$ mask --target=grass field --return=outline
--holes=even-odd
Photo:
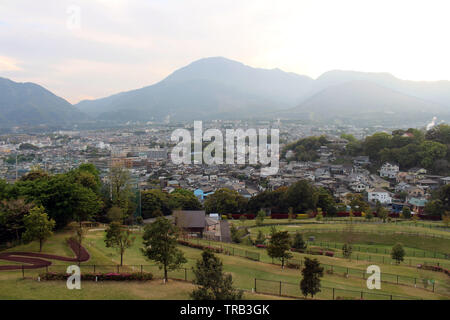
[[[183,281],[170,281],[165,286],[160,279],[163,274],[154,262],[146,260],[140,250],[142,243],[141,232],[134,232],[136,239],[134,245],[125,252],[124,263],[127,271],[139,271],[141,264],[144,271],[152,272],[156,279],[146,283],[101,283],[83,282],[81,290],[67,290],[64,282],[37,282],[37,275],[46,270],[26,270],[24,280],[21,271],[8,271],[0,272],[0,287],[5,289],[0,291],[0,299],[188,299],[194,285]],[[236,256],[218,254],[224,264],[224,271],[232,274],[235,287],[246,290],[245,299],[277,298],[281,283],[282,295],[299,296],[300,270],[283,268],[276,264],[272,264],[272,259],[267,255],[266,250],[240,244],[227,244],[227,246],[259,253],[261,258],[259,262]],[[361,277],[346,277],[339,273],[331,274],[326,273],[322,279],[323,291],[316,297],[320,299],[331,299],[331,288],[335,288],[335,297],[358,299],[361,291],[365,292],[364,298],[377,299],[386,299],[391,295],[414,299],[450,299],[450,277],[442,273],[422,270],[406,265],[380,264],[383,273],[390,273],[412,278],[434,280],[436,287],[435,292],[417,287],[382,282],[382,288],[375,293],[385,295],[378,297],[367,289],[365,280]],[[93,271],[93,265],[96,265],[96,271],[113,272],[120,260],[118,253],[112,248],[106,248],[104,242],[104,231],[95,230],[87,233],[83,244],[91,255],[91,259],[82,265],[82,271]],[[448,243],[443,243],[442,239],[408,237],[404,235],[397,235],[390,238],[386,236],[371,238],[372,235],[364,234],[356,240],[367,247],[387,248],[401,238],[402,243],[408,244],[407,249],[419,252],[444,251],[449,249]],[[71,235],[70,230],[56,234],[45,243],[43,252],[69,256],[74,256],[64,241]],[[188,261],[182,270],[172,272],[168,275],[173,278],[192,280],[192,267],[201,254],[201,250],[180,246]],[[359,269],[363,270],[373,263],[366,261],[351,261],[337,257],[313,256],[323,264]],[[340,225],[330,225],[329,232],[315,233],[316,240],[342,242],[342,232],[331,231]],[[276,228],[294,232],[303,228],[323,228],[327,226],[308,223],[308,225],[284,225]],[[38,251],[36,242],[9,249],[11,251]],[[54,265],[50,266],[50,271],[65,271],[66,265],[60,261],[54,261]],[[252,294],[251,290],[255,287],[255,278],[268,281],[257,280],[257,290],[272,293],[273,296]],[[356,228],[378,230],[377,226],[383,230],[386,226],[358,224]],[[254,237],[259,228],[268,234],[270,226],[249,229]],[[294,253],[294,259],[302,259],[309,255]],[[224,244],[198,240],[203,243],[218,246]],[[444,262],[449,260],[428,258],[432,262]],[[428,232],[443,232],[440,230],[428,229]],[[398,224],[393,228],[405,228]],[[3,265],[11,263],[0,261]]]

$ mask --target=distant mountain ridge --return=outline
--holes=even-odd
[[[160,119],[170,115],[172,119],[183,120],[225,118],[249,118],[253,117],[272,118],[329,119],[348,116],[357,117],[389,117],[394,118],[402,113],[417,119],[437,114],[447,114],[450,109],[450,81],[426,82],[401,80],[387,73],[375,73],[335,70],[324,73],[315,80],[308,77],[275,69],[270,70],[253,68],[238,62],[219,57],[200,59],[177,70],[160,82],[154,85],[97,100],[83,101],[76,105],[84,112],[99,119],[139,119],[143,120]]]
[[[54,124],[66,124],[86,120],[87,116],[81,112],[67,101],[62,98],[55,95],[43,87],[33,83],[20,83],[4,78],[0,78],[0,125],[4,126],[27,125]]]
[[[316,79],[276,69],[263,69],[250,67],[239,62],[220,57],[199,59],[177,70],[156,84],[94,100],[84,100],[73,106],[65,100],[34,84],[19,84],[0,77],[0,124],[70,123],[90,120],[105,120],[115,122],[161,120],[168,118],[181,121],[220,119],[276,118],[318,120],[329,121],[334,119],[347,118],[351,120],[375,118],[380,121],[402,119],[420,119],[432,116],[447,116],[450,120],[450,81],[436,81],[432,82],[401,80],[388,73],[376,73],[334,70],[325,73]]]
[[[99,118],[113,118],[127,110],[133,111],[139,118],[148,120],[157,119],[169,115],[173,118],[187,120],[198,118],[204,119],[220,117],[230,118],[251,116],[258,112],[272,111],[287,108],[297,103],[304,90],[308,90],[308,84],[314,81],[310,78],[291,73],[287,73],[277,69],[272,70],[251,68],[239,62],[217,57],[198,60],[174,72],[166,78],[156,84],[139,89],[122,93],[98,100],[82,101],[76,105],[81,110],[86,113]]]

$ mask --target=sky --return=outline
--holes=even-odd
[[[72,103],[85,99],[94,99],[156,83],[177,69],[201,58],[219,56],[239,61],[249,66],[269,69],[276,68],[316,78],[326,71],[337,69],[373,72],[388,72],[401,79],[416,80],[450,80],[449,0],[311,0],[72,0],[0,0],[0,76],[20,82],[36,82]]]

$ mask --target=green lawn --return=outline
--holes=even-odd
[[[0,272],[0,287],[6,288],[0,292],[0,299],[186,299],[193,286],[186,282],[170,281],[168,285],[163,285],[159,279],[146,283],[95,283],[83,282],[81,291],[66,289],[64,282],[40,282],[36,280],[39,272],[44,270],[25,270],[25,280],[23,280],[21,271],[12,271]],[[294,285],[282,284],[282,294],[299,296],[299,283],[301,275],[299,270],[291,269],[283,269],[278,265],[272,263],[265,250],[233,244],[232,247],[250,250],[261,254],[261,262],[257,262],[241,257],[218,254],[224,264],[225,271],[232,274],[235,287],[251,291],[255,285],[255,278],[271,280],[275,282],[257,281],[257,290],[278,294],[279,290],[279,280]],[[434,293],[428,290],[407,286],[388,283],[382,283],[382,289],[376,292],[388,295],[396,295],[419,299],[448,299],[450,295],[449,277],[442,273],[420,270],[403,265],[388,265],[382,265],[382,272],[400,274],[405,276],[430,279],[435,279],[438,290]],[[91,255],[90,261],[82,264],[82,271],[93,271],[93,265],[96,265],[96,271],[112,272],[116,270],[120,257],[116,250],[104,246],[104,231],[97,230],[88,232],[83,243]],[[321,282],[323,287],[336,288],[335,297],[349,297],[358,298],[361,291],[369,292],[364,279],[355,277],[346,278],[341,274],[325,274]],[[153,261],[146,260],[140,250],[142,243],[142,237],[140,232],[134,232],[136,239],[134,245],[124,254],[124,264],[128,265],[125,270],[139,271],[142,264],[144,271],[152,272],[156,278],[162,277],[162,273]],[[169,277],[192,280],[192,267],[196,260],[200,258],[201,250],[180,246],[188,261],[182,270],[171,272]],[[72,234],[68,232],[62,232],[57,234],[45,243],[43,252],[74,256],[63,240]],[[315,256],[322,263],[345,267],[364,269],[372,263],[362,261],[350,261],[338,258]],[[37,251],[37,245],[34,243],[9,249],[13,251]],[[56,260],[49,270],[56,271],[64,271],[67,264]],[[323,289],[317,298],[330,299],[332,294],[330,289]],[[254,295],[247,293],[245,298],[274,298],[269,296]],[[304,254],[294,253],[294,259],[304,258]],[[376,298],[373,293],[371,298]]]

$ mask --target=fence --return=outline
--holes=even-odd
[[[416,298],[380,293],[352,290],[322,286],[321,285],[320,291],[314,296],[320,299],[335,300],[345,300],[347,299],[356,300],[417,300]],[[299,283],[291,283],[280,281],[260,279],[255,278],[254,281],[255,292],[280,296],[299,298],[304,298],[304,296],[300,289]]]
[[[429,279],[423,279],[394,274],[387,273],[381,272],[381,282],[408,286],[448,295],[448,289],[444,286],[442,287],[437,285],[433,280]],[[324,272],[328,274],[334,274],[341,275],[346,277],[348,276],[360,278],[366,280],[370,275],[366,273],[366,270],[334,265],[319,263],[324,268]],[[288,260],[286,265],[288,266],[301,268],[303,265],[303,260],[293,259]]]
[[[422,289],[434,292],[438,292],[443,294],[448,295],[448,289],[437,285],[430,279],[423,279],[417,278],[394,274],[384,273],[382,271],[381,278],[382,282],[408,286]],[[324,267],[324,271],[330,274],[341,274],[346,276],[359,277],[365,280],[367,276],[366,270],[344,267],[336,265],[326,264],[321,263],[320,265]],[[297,265],[300,269],[303,265],[303,259],[289,259],[286,263],[286,265],[290,264]],[[233,255],[239,251],[247,254],[251,254],[251,251],[230,247],[229,248],[235,249]],[[220,245],[216,248],[226,248],[228,247]],[[258,261],[260,261],[260,255],[258,254]],[[213,247],[210,241],[208,245]],[[248,257],[244,255],[235,254],[241,256]],[[274,263],[273,258],[271,263]]]
[[[446,239],[450,240],[450,236],[445,235],[441,235],[429,233],[408,232],[404,231],[369,231],[353,230],[352,232],[356,234],[373,234],[382,236],[389,235],[402,235],[420,237],[425,237],[442,239]],[[324,232],[329,233],[333,232],[337,233],[346,231],[343,229],[336,229],[328,228],[329,229],[314,228],[316,229],[308,228],[300,230],[304,233],[322,233]]]
[[[250,251],[244,249],[238,248],[231,246],[223,245],[222,243],[216,244],[211,244],[211,243],[210,239],[206,240],[200,239],[208,243],[209,244],[203,246],[207,247],[216,248],[221,250],[225,254],[230,254],[228,255],[243,257],[252,260],[256,261],[260,261],[260,255],[258,252]],[[202,245],[199,238],[194,238],[184,237],[183,239],[184,241],[193,240],[196,239],[197,245],[198,246],[202,246]]]
[[[83,273],[144,273],[142,272],[152,273],[154,278],[164,278],[164,271],[155,264],[153,265],[113,265],[91,264],[80,264],[79,266],[82,274]],[[51,265],[36,269],[27,269],[22,266],[22,268],[14,271],[18,271],[22,273],[22,278],[31,277],[36,277],[40,274],[45,272],[63,273],[67,272],[67,268],[70,264],[64,265]],[[180,268],[178,269],[168,271],[168,277],[171,279],[188,281],[192,281],[194,277],[192,269],[188,268]]]
[[[423,250],[418,250],[405,248],[405,256],[408,257],[444,259],[450,259],[450,254],[433,251],[434,252]],[[388,254],[392,253],[386,248],[375,248],[368,246],[354,245],[351,250],[365,253]],[[339,243],[324,241],[308,241],[309,244],[315,245],[326,248],[330,248],[341,249],[344,243]]]

